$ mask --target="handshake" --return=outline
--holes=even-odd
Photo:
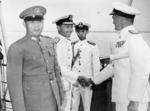
[[[79,76],[77,80],[79,84],[83,87],[90,87],[94,85],[94,82],[90,79],[92,78],[87,78],[83,76]]]
[[[104,67],[111,63],[111,61],[109,57],[104,57],[106,58],[100,58],[100,61],[102,68],[106,68]]]

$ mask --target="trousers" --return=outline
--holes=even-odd
[[[73,87],[72,90],[72,111],[78,111],[80,102],[80,96],[82,99],[84,110],[85,111],[90,111],[92,97],[92,93],[93,93],[92,89],[89,87],[84,88],[80,86],[78,87]]]

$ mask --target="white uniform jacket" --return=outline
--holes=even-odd
[[[123,28],[120,32],[120,34],[118,39],[114,45],[112,47],[112,55],[109,57],[113,57],[111,59],[113,58],[114,59],[113,63],[114,67],[114,74],[112,88],[112,101],[117,102],[128,102],[128,98],[127,98],[129,82],[131,73],[130,65],[130,61],[128,55],[129,51],[128,44],[129,46],[130,35],[129,37],[130,33],[129,30],[132,30],[132,26],[127,26],[129,27]]]
[[[74,46],[74,54],[75,56],[78,52],[79,50],[79,55],[76,60],[72,69],[74,72],[78,72],[82,74],[80,75],[84,74],[83,76],[90,78],[94,77],[95,75],[99,74],[101,66],[100,67],[99,54],[99,50],[96,44],[88,41],[86,40],[82,40],[84,41],[78,41]]]
[[[55,37],[58,38],[59,38],[59,40],[56,46],[57,55],[58,61],[58,63],[60,67],[63,81],[65,90],[69,90],[70,89],[70,85],[75,83],[79,75],[79,73],[72,72],[71,70],[71,66],[73,55],[72,50],[71,41],[67,39],[59,34]]]
[[[149,97],[150,95],[148,91],[150,90],[149,88],[150,88],[148,81],[150,69],[150,50],[148,46],[140,34],[135,33],[136,31],[132,25],[121,30],[120,34],[120,38],[118,39],[114,45],[115,46],[113,49],[113,54],[110,56],[113,61],[114,71],[113,83],[112,88],[112,101],[117,102],[127,102],[130,100],[145,102],[149,101]],[[94,82],[98,84],[99,83],[100,83],[113,75],[113,70],[111,65],[108,65],[99,75],[94,78]]]
[[[122,29],[119,36],[118,40],[115,40],[117,41],[113,43],[112,47],[112,51],[111,60],[115,60],[112,63],[114,67],[114,69],[113,70],[111,65],[110,65],[103,70],[101,71],[103,72],[107,72],[107,74],[103,73],[101,75],[102,77],[100,78],[105,78],[106,80],[105,75],[106,77],[110,77],[114,74],[113,78],[112,89],[112,101],[115,102],[128,102],[127,94],[128,90],[128,85],[130,77],[130,67],[129,58],[127,58],[128,52],[129,32],[127,31],[131,28],[129,27],[125,27],[127,28]],[[104,77],[102,76],[103,74],[104,76]],[[107,71],[108,70],[110,71]]]
[[[112,76],[113,76],[112,93],[112,101],[115,102],[128,102],[127,94],[128,90],[128,85],[130,77],[130,67],[129,58],[127,58],[128,52],[129,52],[128,49],[129,34],[128,30],[130,30],[130,27],[125,27],[127,28],[122,29],[119,36],[118,40],[115,40],[117,41],[113,43],[112,47],[112,51],[111,60],[115,60],[113,62],[104,69],[102,71],[99,75],[99,77],[97,76],[94,81],[96,82],[94,83],[100,83],[106,79]],[[100,81],[97,80],[99,79]],[[114,70],[113,68],[114,66]]]
[[[141,101],[146,102],[150,101],[150,83],[148,81],[150,74],[150,48],[146,42],[144,40],[141,34],[132,32],[134,33],[130,33],[130,39],[131,37],[129,44],[129,53],[131,68],[131,74],[130,78],[128,94],[129,100],[137,101]],[[134,27],[133,30],[135,30]]]

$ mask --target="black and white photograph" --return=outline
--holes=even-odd
[[[150,0],[0,0],[0,111],[150,111],[150,16],[149,12],[150,8]]]

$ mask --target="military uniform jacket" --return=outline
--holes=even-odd
[[[79,56],[77,57],[72,69],[73,71],[78,72],[82,74],[86,74],[82,76],[84,76],[89,78],[93,78],[95,75],[99,74],[101,68],[99,58],[99,50],[96,44],[86,40],[82,40],[84,41],[79,41],[76,43],[75,43],[73,47],[74,47],[74,55],[75,57],[78,52],[79,54]]]
[[[101,71],[101,73],[94,78],[94,82],[97,84],[100,83],[105,80],[113,76],[112,93],[112,101],[115,102],[128,102],[127,94],[128,90],[128,86],[130,75],[130,65],[128,56],[124,56],[127,55],[128,55],[128,46],[129,38],[128,34],[129,34],[128,30],[130,29],[126,28],[123,28],[125,29],[121,30],[119,38],[112,44],[112,55],[109,57],[114,60],[112,64],[109,65]]]
[[[112,88],[112,101],[117,102],[128,102],[127,94],[128,92],[128,86],[130,78],[131,73],[130,68],[130,61],[128,57],[128,46],[130,38],[129,36],[130,34],[128,31],[133,28],[129,26],[130,27],[127,27],[121,30],[118,40],[112,45],[112,53],[111,57],[113,57],[114,61],[113,60],[114,70],[114,74]],[[125,56],[126,54],[126,58]]]
[[[129,35],[131,39],[130,38],[129,47],[129,54],[131,70],[131,73],[129,85],[128,96],[129,100],[136,101],[141,101],[146,102],[150,101],[150,83],[148,81],[150,74],[150,48],[143,38],[142,35],[135,30],[134,27],[133,28]]]
[[[48,37],[44,37],[49,45],[45,46],[42,53],[41,48],[37,42],[37,41],[31,39],[33,38],[26,36],[25,37],[17,41],[10,46],[8,51],[7,64],[7,74],[8,86],[10,93],[10,95],[12,102],[13,111],[57,111],[59,104],[57,107],[56,100],[52,87],[50,82],[52,73],[55,73],[59,86],[60,84],[60,89],[62,89],[61,84],[62,84],[60,78],[60,70],[57,63],[56,55],[54,47],[54,41]]]
[[[117,102],[128,102],[129,100],[145,102],[149,101],[150,98],[148,97],[150,96],[149,91],[150,89],[148,81],[149,76],[150,64],[149,65],[150,57],[150,50],[148,46],[145,42],[140,34],[136,33],[137,32],[133,26],[129,26],[121,30],[120,34],[120,38],[115,42],[112,49],[113,49],[113,53],[111,56],[113,61],[113,65],[109,65],[97,76],[96,76],[94,80],[97,84],[100,83],[110,77],[114,74],[113,78],[112,93],[112,101]],[[113,68],[112,66],[114,66],[114,70]]]
[[[146,102],[150,100],[150,86],[148,82],[150,66],[150,49],[146,43],[143,39],[143,38],[136,30],[133,25],[131,25],[121,30],[120,36],[122,38],[117,40],[120,40],[118,41],[116,42],[114,50],[113,49],[114,52],[115,53],[110,56],[113,61],[114,59],[114,73],[115,75],[113,79],[112,96],[112,100],[117,101],[124,102],[130,100],[142,102]],[[115,92],[121,92],[116,95],[117,93]],[[121,82],[122,84],[124,86],[121,86]],[[120,48],[117,46],[121,46]],[[116,52],[117,50],[118,52],[118,53]],[[146,54],[144,53],[145,51],[146,53]],[[120,39],[125,39],[123,40]],[[121,90],[116,90],[119,89]],[[119,96],[120,94],[120,98]]]
[[[128,28],[124,28],[120,33],[120,37],[113,43],[112,48],[112,55],[110,57],[114,59],[113,63],[109,65],[105,68],[103,69],[99,75],[94,78],[95,83],[100,83],[108,78],[113,76],[112,91],[112,101],[115,102],[128,102],[127,94],[128,90],[128,86],[130,75],[130,67],[129,58],[126,57],[127,54],[128,56],[128,42],[129,40],[128,33],[129,35]]]
[[[72,71],[71,70],[71,65],[73,56],[72,51],[71,41],[67,39],[59,34],[54,38],[59,40],[58,41],[56,48],[58,61],[58,62],[61,70],[62,78],[64,84],[64,88],[65,90],[69,90],[71,88],[71,84],[76,82],[77,78],[78,78],[79,74]]]

